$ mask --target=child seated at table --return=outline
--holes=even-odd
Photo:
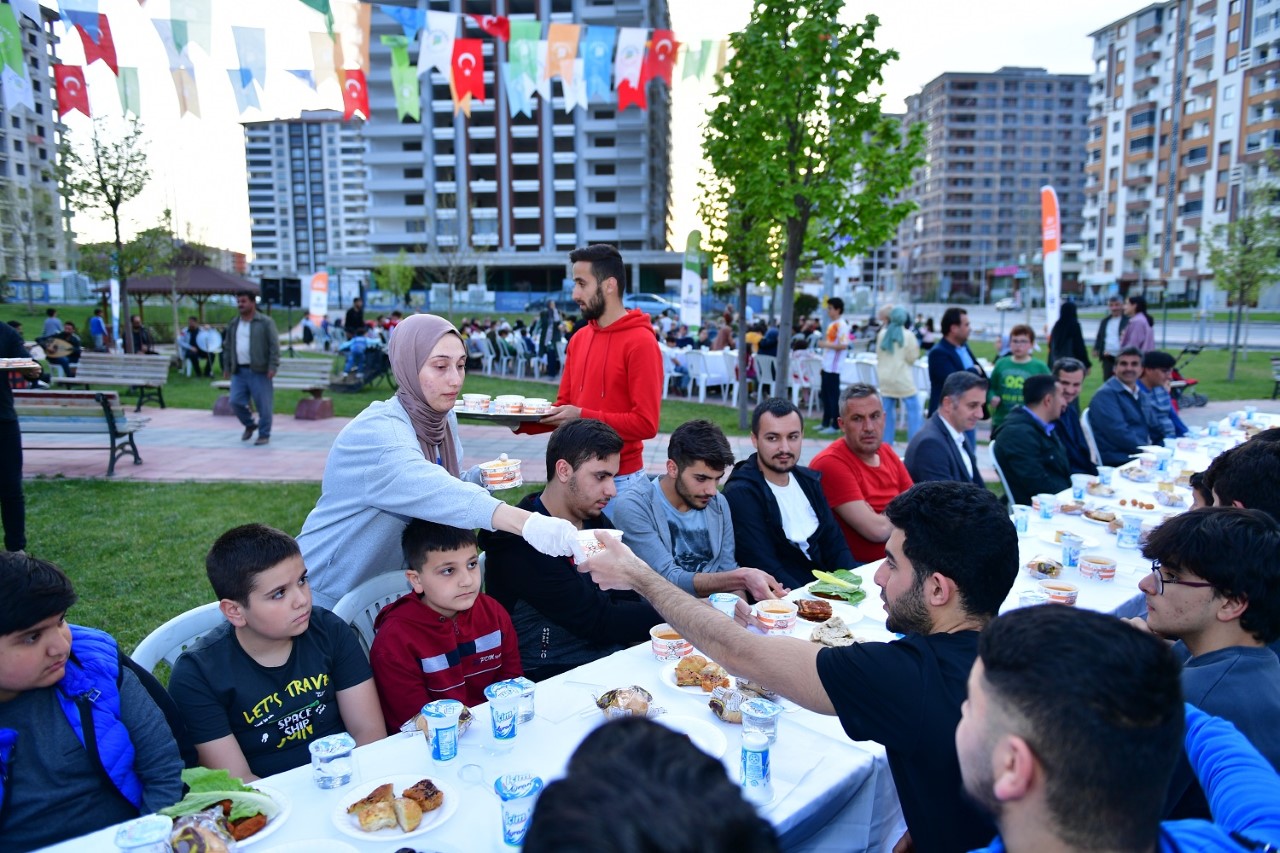
[[[310,763],[308,744],[318,738],[348,730],[359,746],[385,737],[370,669],[351,628],[328,610],[313,606],[307,573],[297,542],[285,533],[262,524],[248,524],[225,532],[206,555],[206,571],[226,621],[185,651],[174,665],[168,689],[180,708],[196,747],[201,766],[226,769],[241,779],[252,780]]]
[[[490,684],[522,675],[517,636],[507,611],[494,599],[481,592],[482,580],[475,532],[415,518],[406,528],[401,538],[411,592],[381,610],[375,622],[376,631],[370,658],[387,728],[393,732],[419,712],[425,703],[439,699],[455,699],[471,707],[486,702],[483,690]]]
[[[0,552],[0,669],[0,804],[0,838],[4,851],[27,851],[78,836],[172,805],[182,796],[182,760],[164,716],[131,670],[122,664],[116,641],[101,631],[68,623],[65,615],[77,598],[71,583],[56,565],[21,553]]]

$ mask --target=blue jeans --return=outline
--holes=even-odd
[[[908,442],[913,438],[922,426],[922,411],[918,394],[901,399],[906,411],[907,417]],[[896,425],[896,407],[899,399],[886,396],[882,398],[885,415],[885,426],[883,442],[891,444],[894,442]]]
[[[233,411],[239,420],[246,428],[254,425],[253,414],[249,407],[250,400],[257,411],[259,419],[258,430],[259,438],[267,438],[271,435],[273,400],[273,388],[272,381],[265,373],[259,374],[247,368],[241,368],[231,375],[230,400]]]

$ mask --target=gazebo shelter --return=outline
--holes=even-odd
[[[176,298],[189,297],[196,301],[200,322],[204,321],[203,311],[205,304],[212,295],[235,295],[247,291],[256,297],[260,292],[259,285],[236,275],[208,266],[199,265],[179,267],[176,276],[159,276],[141,279],[132,279],[127,282],[128,295],[136,301],[138,315],[144,319],[144,301],[153,296],[167,297],[176,306]]]

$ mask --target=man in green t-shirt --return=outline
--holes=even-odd
[[[1030,326],[1020,323],[1010,330],[1010,344],[1011,354],[998,360],[992,372],[988,398],[993,430],[1001,424],[1006,416],[1022,402],[1023,385],[1028,377],[1039,374],[1049,374],[1048,365],[1030,356],[1035,336]]]

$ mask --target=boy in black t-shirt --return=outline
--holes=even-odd
[[[224,769],[249,781],[309,763],[308,744],[314,739],[346,730],[362,745],[386,736],[370,668],[349,626],[325,609],[313,608],[307,574],[297,543],[287,534],[258,523],[233,528],[218,539],[206,557],[206,571],[227,621],[187,650],[174,665],[169,688],[183,715],[203,766]]]

